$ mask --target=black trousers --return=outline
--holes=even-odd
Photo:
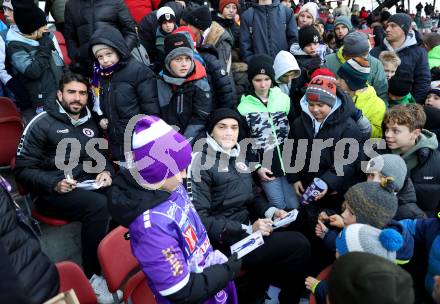
[[[304,282],[310,258],[310,245],[307,239],[301,233],[293,231],[275,231],[269,236],[264,238],[265,243],[254,251],[243,257],[243,262],[242,269],[246,271],[246,275],[248,282],[245,293],[245,299],[239,299],[244,303],[256,303],[249,295],[264,292],[269,284],[281,288],[279,299],[280,303],[298,303],[304,288]]]
[[[62,194],[55,192],[50,195],[36,201],[37,210],[43,214],[48,216],[52,216],[69,221],[78,221],[82,223],[81,237],[82,247],[82,261],[85,274],[89,278],[95,274],[99,275],[101,273],[100,266],[97,255],[97,249],[100,242],[107,234],[110,216],[108,211],[107,202],[106,189],[102,189],[95,191],[91,191],[80,189],[76,189],[68,193]]]

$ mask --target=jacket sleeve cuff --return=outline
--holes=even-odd
[[[270,208],[266,210],[264,215],[265,215],[266,218],[271,219],[273,218],[274,214],[278,209],[275,207],[270,207]]]
[[[252,227],[251,225],[247,225],[241,224],[242,228],[242,230],[243,230],[250,235],[251,233],[252,235]]]

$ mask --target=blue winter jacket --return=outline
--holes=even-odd
[[[402,63],[397,70],[396,77],[399,78],[399,75],[411,75],[413,78],[413,84],[411,93],[419,104],[424,104],[425,99],[427,94],[430,89],[431,75],[429,67],[427,54],[426,50],[418,46],[416,37],[412,30],[408,34],[406,39],[402,46],[394,50],[390,45],[386,39],[384,39],[382,45],[373,48],[370,52],[371,55],[377,58],[382,51],[393,51],[397,53],[400,58]]]
[[[424,244],[426,251],[429,255],[428,266],[427,273],[425,279],[425,286],[430,295],[432,293],[434,282],[434,276],[440,274],[440,223],[439,219],[429,218],[430,219],[403,220],[399,222],[413,235],[415,242],[420,242]]]
[[[285,6],[281,5],[279,1],[275,0],[271,5],[256,5],[249,8],[242,14],[240,24],[240,47],[241,55],[244,61],[248,62],[253,55],[258,54],[266,54],[273,58],[282,50],[288,51],[291,45],[298,42],[298,31],[295,17],[291,9],[286,8]]]

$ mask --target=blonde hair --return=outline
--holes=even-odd
[[[382,51],[379,56],[379,60],[384,64],[392,64],[396,66],[397,68],[401,63],[401,61],[399,57],[395,52],[389,51]]]

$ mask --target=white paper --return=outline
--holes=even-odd
[[[287,213],[287,214],[284,218],[275,220],[272,226],[274,230],[275,229],[282,227],[291,223],[296,220],[298,214],[298,210],[296,209],[295,209],[291,211]]]
[[[231,250],[232,254],[237,253],[239,259],[264,244],[264,241],[262,235],[260,231],[257,231],[247,237],[236,243],[231,246]]]
[[[79,188],[86,190],[95,190],[100,188],[101,186],[100,184],[96,183],[96,180],[87,180],[76,184],[76,187]]]

